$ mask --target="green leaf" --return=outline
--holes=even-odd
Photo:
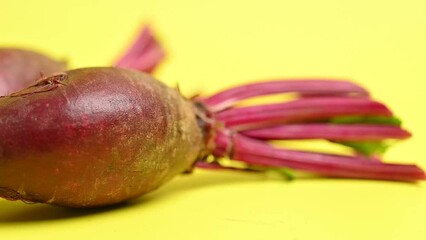
[[[341,142],[336,142],[338,143],[352,148],[358,152],[364,155],[369,156],[376,154],[383,154],[390,146],[390,145],[382,141],[367,141],[363,142],[351,141],[343,141]]]
[[[295,176],[292,170],[287,168],[272,168],[274,169],[269,169],[280,174],[286,178],[286,179],[290,181],[295,179]]]
[[[397,126],[401,125],[402,121],[398,118],[393,116],[389,117],[383,116],[343,116],[341,117],[337,117],[330,119],[331,124],[332,123],[341,124],[354,124],[358,123],[371,124],[378,124],[393,125],[397,125]]]

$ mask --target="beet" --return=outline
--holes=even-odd
[[[87,68],[67,71],[65,77],[57,83],[54,75],[45,79],[44,83],[24,90],[12,97],[6,97],[0,100],[0,184],[0,195],[5,198],[77,207],[90,207],[112,204],[141,195],[156,188],[177,174],[185,171],[194,164],[204,147],[203,134],[197,123],[193,104],[181,97],[177,91],[169,88],[144,73],[115,68]]]
[[[0,48],[0,96],[3,96],[21,89],[29,85],[39,78],[41,74],[46,75],[51,75],[51,74],[64,71],[66,66],[65,62],[55,60],[51,58],[36,52],[22,49],[4,48]]]
[[[35,83],[35,81],[44,76],[49,76],[55,73],[60,73],[66,69],[66,64],[62,61],[55,60],[43,54],[34,51],[15,48],[0,48],[0,96],[11,94]],[[147,26],[143,26],[133,43],[113,65],[119,67],[133,69],[149,73],[152,73],[165,56],[164,51],[153,34],[152,30]]]

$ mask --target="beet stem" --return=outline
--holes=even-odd
[[[115,66],[120,67],[134,69],[150,73],[151,73],[164,57],[165,55],[164,51],[159,44],[155,38],[151,30],[148,26],[144,26],[135,41],[122,57],[116,62]]]
[[[224,122],[226,126],[235,130],[242,130],[253,129],[266,126],[288,123],[324,120],[332,117],[343,116],[392,116],[392,112],[384,105],[378,102],[368,99],[360,98],[338,97],[317,97],[315,98],[306,98],[284,103],[262,105],[230,109],[217,113],[216,118],[220,121]]]
[[[314,79],[290,79],[288,80],[280,80],[249,84],[228,89],[205,99],[204,103],[208,106],[211,111],[216,112],[223,110],[230,107],[240,100],[260,96],[272,94],[295,92],[304,95],[330,95],[334,96],[345,95],[350,95],[369,96],[367,90],[351,82],[342,80]]]
[[[270,167],[286,167],[334,177],[357,178],[404,181],[413,181],[426,179],[425,172],[415,165],[384,163],[383,162],[371,161],[367,158],[359,156],[348,156],[289,150],[274,147],[264,142],[245,137],[238,134],[233,134],[231,138],[223,132],[219,132],[217,136],[218,142],[218,148],[225,149],[230,147],[222,144],[225,142],[232,145],[233,152],[229,153],[231,158],[235,160],[239,160],[249,164]]]
[[[300,139],[324,139],[338,141],[374,141],[388,139],[405,139],[410,137],[412,135],[407,131],[397,126],[388,126],[368,124],[328,124],[314,123],[312,124],[288,124],[284,125],[251,130],[241,132],[243,135],[258,139],[273,140]]]
[[[254,172],[263,172],[264,170],[259,168],[259,169],[247,167],[245,168],[240,168],[229,166],[224,166],[217,162],[210,162],[198,161],[195,166],[198,168],[204,169],[221,170],[231,170],[235,171]]]

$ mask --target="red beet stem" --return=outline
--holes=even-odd
[[[205,104],[209,107],[210,111],[215,112],[228,108],[235,104],[237,101],[258,96],[273,94],[294,92],[306,95],[355,95],[368,96],[367,90],[349,81],[345,81],[322,79],[290,79],[288,80],[281,80],[249,84],[228,89],[210,97],[204,100]]]
[[[303,122],[317,120],[324,120],[332,117],[343,116],[392,116],[392,112],[384,105],[378,102],[369,99],[361,98],[339,97],[316,97],[314,98],[305,98],[285,103],[261,105],[255,106],[231,109],[217,113],[216,118],[227,126],[235,130],[245,130],[283,123],[298,122]]]
[[[204,169],[219,170],[231,170],[236,171],[255,172],[260,172],[264,171],[262,169],[246,168],[240,168],[229,166],[224,166],[217,162],[210,162],[198,161],[195,166],[198,168]]]
[[[142,30],[131,47],[127,51],[117,62],[114,66],[133,69],[151,73],[164,57],[165,55],[164,51],[159,44],[155,38],[151,30],[148,26],[144,26]]]
[[[374,141],[386,139],[405,139],[410,137],[412,135],[407,131],[397,126],[391,126],[359,124],[326,124],[316,123],[314,124],[290,124],[251,130],[241,132],[241,134],[254,138],[270,140],[301,139],[324,139],[338,141]]]
[[[407,164],[396,164],[370,161],[366,158],[358,156],[347,156],[289,150],[274,147],[264,142],[252,139],[236,134],[230,137],[220,131],[217,136],[218,141],[218,148],[225,149],[229,148],[229,144],[233,145],[230,154],[232,159],[241,161],[253,165],[269,167],[287,167],[319,174],[327,176],[337,177],[386,180],[407,181],[426,180],[425,172],[415,165]],[[228,145],[222,145],[226,137]]]

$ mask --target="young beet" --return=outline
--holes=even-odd
[[[66,66],[65,62],[57,61],[42,54],[27,50],[8,48],[0,48],[0,97],[10,93],[15,92],[27,86],[39,78],[41,73],[47,75],[64,71]]]
[[[204,149],[203,134],[197,124],[193,104],[182,98],[176,90],[170,89],[144,73],[115,68],[89,68],[73,70],[46,78],[37,85],[1,99],[0,104],[0,186],[0,195],[7,199],[17,199],[76,207],[88,207],[112,204],[141,195],[156,188],[177,174],[189,169]]]

